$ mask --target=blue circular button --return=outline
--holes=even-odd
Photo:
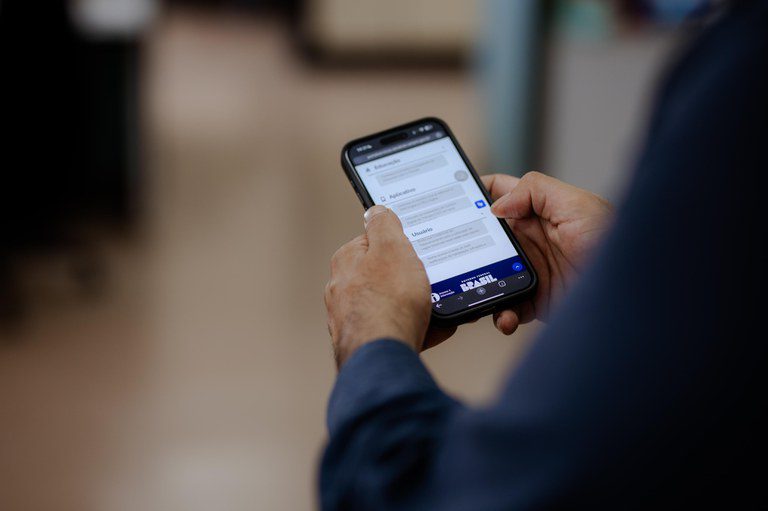
[[[512,269],[517,272],[521,271],[524,269],[524,265],[523,264],[519,262],[515,262],[512,266]]]

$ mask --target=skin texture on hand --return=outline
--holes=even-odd
[[[533,299],[519,304],[511,309],[494,314],[494,323],[501,332],[508,335],[514,332],[521,323],[526,323],[536,319],[544,320],[555,302],[563,295],[608,227],[613,207],[604,199],[592,193],[537,172],[531,172],[520,178],[498,174],[481,177],[493,200],[492,211],[497,217],[506,219],[539,276],[539,287]]]
[[[338,367],[361,345],[385,337],[401,340],[419,352],[424,346],[431,312],[430,285],[423,265],[404,233],[398,217],[390,210],[382,206],[374,206],[365,213],[366,233],[343,245],[333,256],[331,262],[331,276],[325,291],[325,301],[328,313],[328,323]]]

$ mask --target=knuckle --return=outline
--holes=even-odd
[[[326,284],[325,291],[325,296],[329,299],[336,295],[339,287],[338,280],[332,279]]]
[[[520,179],[523,180],[530,182],[538,181],[545,177],[545,174],[542,173],[538,171],[529,171]]]
[[[331,258],[331,263],[333,264],[337,262],[343,255],[344,254],[346,245],[343,245],[337,249],[334,253]]]
[[[334,253],[331,258],[331,265],[332,269],[337,268],[345,261],[353,250],[355,241],[354,239],[338,248]]]

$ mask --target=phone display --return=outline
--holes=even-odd
[[[386,206],[396,213],[402,222],[404,231],[424,265],[432,288],[433,316],[446,319],[481,315],[491,312],[496,306],[533,290],[536,282],[535,274],[507,225],[491,213],[488,194],[446,125],[437,119],[425,119],[351,142],[343,150],[342,161],[351,181],[366,208],[378,204]]]

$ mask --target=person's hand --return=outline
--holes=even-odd
[[[533,298],[494,315],[494,323],[501,332],[508,335],[514,332],[520,323],[526,323],[536,319],[545,319],[552,306],[565,291],[582,266],[590,252],[607,228],[612,211],[611,205],[604,199],[592,193],[537,172],[531,172],[520,178],[498,174],[483,176],[482,179],[493,200],[492,211],[496,216],[506,219],[538,274],[539,280],[538,290]]]
[[[364,344],[385,337],[402,341],[418,352],[440,342],[451,335],[456,329],[428,329],[431,311],[431,288],[423,265],[404,233],[398,217],[386,207],[374,206],[365,213],[366,233],[343,245],[332,257],[330,279],[325,290],[325,300],[328,316],[328,323],[338,367],[358,348]]]

